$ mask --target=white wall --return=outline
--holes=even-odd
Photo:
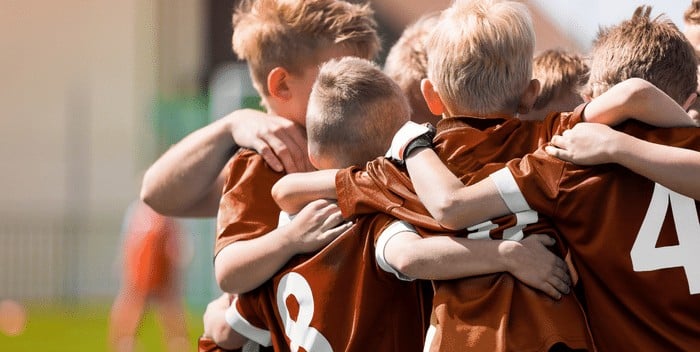
[[[138,195],[137,175],[141,167],[153,159],[149,116],[156,93],[157,48],[156,44],[157,4],[156,0],[70,0],[52,1],[30,0],[2,0],[0,7],[0,146],[0,236],[15,236],[20,240],[30,232],[49,237],[68,236],[53,246],[69,246],[75,260],[67,257],[45,265],[56,274],[75,269],[80,271],[77,284],[105,279],[104,272],[110,270],[124,207]],[[18,241],[18,252],[28,250]],[[55,268],[56,263],[70,268]],[[0,270],[0,287],[3,274]]]

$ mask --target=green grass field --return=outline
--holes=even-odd
[[[110,303],[98,304],[74,305],[58,304],[43,305],[37,304],[30,304],[26,307],[28,315],[26,329],[21,335],[10,337],[0,332],[0,351],[22,352],[27,351],[63,352],[68,351],[74,352],[85,351],[107,351],[107,326]],[[137,338],[138,343],[136,351],[165,351],[161,336],[161,329],[154,314],[149,311],[145,316]],[[196,351],[196,340],[202,331],[201,317],[204,309],[188,309],[188,325],[189,335],[192,347],[189,351]]]

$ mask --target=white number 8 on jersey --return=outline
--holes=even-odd
[[[318,330],[310,326],[311,321],[314,313],[314,306],[313,295],[310,286],[303,276],[294,272],[290,272],[283,276],[278,285],[277,292],[277,305],[281,316],[284,321],[285,333],[290,340],[290,348],[292,352],[297,352],[301,346],[308,352],[333,352],[329,342]],[[295,297],[299,305],[299,310],[296,322],[292,319],[287,308],[286,301],[290,295]]]

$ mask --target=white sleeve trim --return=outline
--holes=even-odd
[[[488,177],[494,182],[499,193],[509,209],[512,213],[516,213],[531,210],[512,174],[508,168],[504,166],[504,168],[493,173]]]
[[[388,242],[397,234],[403,232],[416,232],[415,228],[411,225],[404,221],[395,221],[383,230],[378,239],[375,250],[375,255],[376,261],[380,268],[387,272],[395,275],[399,280],[406,281],[413,281],[414,279],[401,273],[388,263],[385,257],[385,249]]]
[[[291,215],[284,211],[282,211],[279,213],[278,224],[277,228],[279,228],[285,225],[289,224],[294,217],[294,215]]]
[[[239,312],[236,305],[237,301],[237,297],[225,313],[225,319],[229,326],[240,334],[261,345],[267,347],[271,346],[271,336],[270,331],[256,327],[246,320]]]

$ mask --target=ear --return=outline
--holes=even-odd
[[[693,92],[688,96],[686,100],[683,104],[682,106],[684,110],[688,111],[693,104],[695,103],[698,98],[698,92]]]
[[[283,101],[287,101],[291,99],[291,93],[288,82],[290,76],[288,71],[282,67],[274,67],[269,73],[267,77],[267,85],[270,96]]]
[[[446,109],[444,104],[438,93],[430,80],[426,78],[421,81],[421,91],[424,98],[431,113],[439,116],[446,112]]]
[[[532,79],[529,83],[526,89],[521,96],[517,109],[517,113],[522,114],[527,114],[532,108],[539,94],[540,90],[540,82],[536,79]]]

